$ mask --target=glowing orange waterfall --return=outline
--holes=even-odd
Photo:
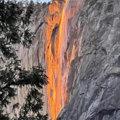
[[[67,38],[67,25],[65,17],[65,13],[66,7],[68,0],[66,0],[61,16],[61,18],[59,30],[59,34],[60,35],[56,36],[54,46],[54,56],[52,52],[52,47],[51,36],[54,25],[49,21],[51,25],[52,26],[48,26],[46,30],[47,39],[46,48],[46,55],[47,69],[47,73],[49,84],[47,86],[47,91],[48,105],[49,115],[51,120],[56,120],[56,118],[60,111],[65,105],[66,96],[67,95],[63,92],[67,90],[66,86],[63,86],[62,83],[62,79],[65,79],[62,76],[62,71],[61,73],[62,65],[62,58],[63,52],[65,48],[65,44],[64,46],[65,41]],[[63,80],[67,82],[67,77],[66,80]],[[58,8],[57,11],[59,11]],[[64,87],[66,88],[63,88]]]

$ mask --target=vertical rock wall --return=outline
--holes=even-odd
[[[62,108],[68,103],[70,96],[70,91],[68,91],[69,95],[67,95],[67,82],[70,65],[73,59],[77,56],[79,56],[80,46],[81,40],[82,39],[77,36],[77,28],[78,12],[81,8],[82,4],[81,5],[79,0],[71,1],[67,0],[67,1],[62,0],[56,1],[58,0],[54,0],[50,5],[46,6],[41,6],[41,8],[38,6],[35,11],[32,17],[33,21],[33,22],[30,27],[33,32],[35,32],[36,36],[35,40],[32,46],[29,50],[25,49],[20,46],[18,46],[19,50],[18,54],[19,56],[22,60],[22,66],[28,69],[33,66],[40,65],[41,63],[43,67],[46,68],[46,73],[48,77],[49,84],[46,86],[48,87],[43,90],[44,95],[46,96],[42,99],[45,103],[44,111],[49,113],[49,115],[52,120],[56,120],[56,118]],[[24,89],[22,90],[18,89],[18,98],[22,95],[19,93],[23,93]],[[21,97],[21,102],[23,102]]]
[[[48,108],[50,112],[50,117],[52,120],[56,120],[56,118],[60,111],[66,104],[69,100],[69,99],[67,96],[67,85],[68,75],[70,67],[70,65],[72,61],[79,52],[78,52],[80,49],[80,42],[81,41],[77,40],[77,25],[76,25],[78,18],[78,12],[80,9],[82,5],[81,3],[80,5],[80,1],[76,0],[72,1],[67,0],[62,2],[55,1],[51,4],[49,6],[49,13],[47,17],[47,20],[49,24],[49,26],[47,26],[47,34],[46,55],[47,72],[49,83],[47,87],[48,107]],[[76,45],[78,45],[77,48],[79,50],[76,50]]]
[[[32,47],[31,45],[30,49],[25,48],[22,46],[16,46],[16,49],[18,49],[18,55],[21,60],[22,64],[22,67],[26,69],[30,69],[33,66],[38,66],[42,65],[43,69],[47,68],[46,67],[46,59],[45,55],[46,41],[46,29],[45,31],[47,24],[48,26],[48,24],[45,19],[46,15],[47,17],[48,11],[48,4],[44,4],[36,6],[35,11],[34,9],[34,14],[32,16],[32,22],[30,26],[31,32],[32,30],[35,34],[35,40],[33,42]],[[27,93],[27,92],[29,88],[18,88],[18,96],[16,100],[16,101],[20,101],[18,102],[22,104],[24,103],[24,98]],[[44,103],[43,112],[42,110],[43,114],[49,113],[48,112],[47,99],[47,95],[46,86],[42,91],[43,95],[44,93],[43,99]]]
[[[69,74],[68,81],[68,93],[72,91],[72,97],[69,93],[70,101],[64,108],[58,116],[58,120],[120,120],[120,92],[119,94],[120,88],[120,65],[119,67],[120,57],[120,0],[87,0],[83,1],[81,0],[77,0],[84,3],[84,6],[79,12],[77,23],[77,35],[81,44],[81,50],[79,54],[81,56],[76,56],[72,62],[71,67]],[[71,32],[67,33],[71,35]],[[74,0],[70,0],[71,2]],[[77,49],[77,47],[74,48]]]
[[[35,11],[33,17],[34,22],[31,24],[31,28],[36,34],[36,38],[30,50],[26,50],[19,46],[19,51],[18,53],[20,58],[23,59],[22,64],[27,70],[34,65],[42,65],[46,70],[49,82],[48,86],[42,92],[46,95],[43,99],[45,102],[44,112],[49,112],[49,115],[52,120],[55,120],[62,107],[63,109],[58,117],[58,120],[120,120],[120,97],[119,93],[120,87],[120,66],[119,62],[120,58],[120,24],[120,0],[70,0],[66,1],[62,0],[55,0],[48,6],[38,7]],[[18,90],[18,100],[21,100],[21,90]]]

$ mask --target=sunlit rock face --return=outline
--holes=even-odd
[[[51,4],[36,8],[32,17],[33,22],[29,28],[37,35],[30,50],[25,49],[19,46],[18,56],[22,59],[22,66],[28,69],[33,66],[42,64],[43,68],[45,68],[49,83],[46,88],[43,89],[44,96],[43,100],[45,103],[43,110],[44,113],[48,112],[51,120],[56,120],[58,115],[58,120],[120,120],[120,97],[119,93],[120,87],[120,82],[119,78],[120,74],[120,66],[119,62],[120,54],[119,40],[120,34],[120,1],[118,0],[58,0],[54,0]],[[25,92],[25,90],[18,89],[18,100],[22,102],[21,96],[25,96],[20,94]]]
[[[60,1],[54,0],[52,3],[46,6],[41,8],[38,6],[35,11],[32,17],[33,21],[33,22],[30,27],[30,28],[36,35],[36,37],[33,43],[33,44],[29,50],[23,48],[23,47],[19,46],[19,50],[18,54],[20,59],[22,59],[22,66],[26,68],[27,69],[31,68],[32,66],[36,66],[42,64],[43,68],[45,68],[49,83],[47,86],[47,88],[43,89],[44,96],[43,101],[45,102],[44,109],[44,113],[48,112],[49,114],[50,119],[55,120],[56,120],[57,117],[62,108],[68,103],[70,96],[70,91],[68,91],[69,95],[67,95],[67,86],[68,74],[70,69],[70,65],[75,56],[79,56],[81,38],[77,38],[77,21],[78,17],[74,17],[80,9],[80,2],[76,0],[69,3],[69,0],[58,0]],[[20,88],[18,91],[18,98],[20,97],[21,93],[24,93],[25,89],[21,90]],[[20,102],[23,102],[23,98],[20,98]],[[77,49],[76,47],[77,44]]]
[[[76,55],[73,61],[72,60],[71,69],[69,70],[68,85],[68,94],[70,90],[72,93],[67,97],[71,96],[69,102],[64,108],[58,116],[58,120],[120,120],[120,92],[119,94],[120,88],[120,63],[119,65],[120,59],[120,25],[119,27],[120,21],[120,1],[118,0],[78,0],[81,4],[83,1],[83,5],[81,9],[74,17],[73,19],[78,18],[76,23],[77,27],[77,35],[74,36],[79,36],[76,41],[81,41],[81,49],[77,57]],[[70,0],[68,4],[75,1],[74,0]],[[68,34],[73,34],[69,30]],[[74,50],[78,51],[76,46]],[[67,6],[70,7],[70,5]],[[71,22],[70,25],[71,27]]]
[[[78,18],[73,18],[76,13],[77,15],[78,9],[79,11],[80,2],[76,0],[69,3],[69,0],[67,0],[62,2],[60,1],[55,1],[51,4],[49,6],[49,13],[47,17],[46,16],[47,21],[49,24],[46,30],[47,32],[46,36],[47,35],[46,54],[46,61],[47,67],[46,67],[49,83],[47,87],[48,108],[50,114],[50,118],[53,120],[56,120],[56,118],[62,108],[66,105],[69,100],[70,96],[68,99],[67,96],[67,85],[68,75],[70,67],[70,64],[77,54],[76,53],[76,42],[80,47],[80,41],[77,41],[76,35],[74,34],[77,34],[77,30],[76,32],[77,27],[76,23]]]

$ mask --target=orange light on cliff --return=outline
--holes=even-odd
[[[64,106],[63,101],[62,103],[62,94],[61,73],[61,62],[62,56],[61,58],[62,51],[62,47],[63,43],[61,43],[65,40],[63,40],[62,31],[64,26],[63,22],[64,23],[65,10],[64,7],[61,16],[61,20],[59,30],[59,36],[60,37],[56,36],[54,46],[54,55],[52,49],[52,43],[51,39],[52,31],[54,27],[54,21],[50,21],[51,17],[50,15],[47,19],[49,20],[49,25],[52,25],[46,28],[46,34],[47,38],[46,49],[46,55],[47,69],[47,73],[49,84],[47,86],[47,93],[48,105],[49,115],[51,120],[56,120],[56,118],[58,115],[60,111]],[[49,10],[51,15],[53,11],[52,9],[59,11],[55,4],[51,4],[49,8]],[[64,99],[66,99],[66,95],[63,95],[64,97]],[[66,2],[67,4],[68,0],[66,0],[65,4]],[[58,4],[57,2],[54,3]]]

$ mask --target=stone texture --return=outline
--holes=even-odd
[[[62,42],[60,55],[61,61],[60,60],[61,68],[61,86],[63,95],[61,95],[61,103],[56,103],[57,105],[62,103],[65,100],[64,106],[66,105],[60,113],[57,120],[120,120],[120,97],[119,93],[120,87],[120,28],[120,0],[69,0],[65,7],[65,14],[63,18],[65,22],[63,23],[62,36],[61,38]],[[33,17],[34,22],[30,25],[31,30],[36,33],[36,37],[33,45],[30,50],[25,49],[20,46],[16,46],[19,50],[18,54],[22,61],[22,66],[28,69],[34,65],[38,65],[42,64],[44,68],[48,67],[46,60],[46,49],[51,51],[53,57],[49,56],[51,61],[51,67],[54,57],[59,51],[56,52],[54,46],[59,44],[58,39],[60,26],[61,16],[64,0],[60,0],[59,1],[54,0],[52,4],[41,7],[36,8]],[[46,88],[42,92],[46,95],[43,99],[45,103],[44,112],[48,111]],[[19,88],[18,93],[18,99],[21,103],[23,101],[21,93],[25,93],[25,89],[21,90]],[[66,100],[64,96],[67,92]],[[57,87],[57,81],[54,81]],[[55,91],[58,96],[58,91]],[[46,48],[46,43],[48,45]]]
[[[32,47],[31,45],[30,49],[26,49],[21,46],[18,46],[19,49],[18,54],[19,57],[22,61],[22,65],[25,69],[29,69],[33,66],[41,66],[41,64],[44,69],[46,68],[45,49],[46,39],[46,37],[45,32],[47,31],[45,31],[46,27],[48,24],[45,19],[48,13],[48,4],[44,4],[46,3],[36,6],[34,13],[32,16],[32,19],[33,21],[29,27],[30,27],[31,31],[33,31],[35,34],[35,40],[33,42]],[[46,87],[41,90],[41,92],[44,94],[43,99],[44,103],[43,112],[42,110],[43,114],[44,114],[48,113],[47,100],[47,96]],[[19,87],[18,90],[18,100],[22,99],[21,100],[20,103],[23,103],[24,101],[23,99],[25,95],[24,93],[26,90],[26,94],[29,88],[23,88],[22,91]],[[21,95],[22,92],[22,97]]]
[[[43,65],[41,66],[45,69],[46,68],[45,51],[45,46],[46,40],[45,29],[48,24],[47,23],[45,19],[48,13],[48,4],[47,4],[43,3],[45,4],[40,4],[35,8],[34,13],[32,16],[32,22],[30,26],[29,26],[31,30],[32,31],[36,34],[35,39],[30,49],[24,48],[23,46],[17,45],[15,47],[18,51],[18,56],[21,61],[22,65],[22,67],[26,69],[30,69],[33,66],[38,66]],[[16,103],[18,102],[22,105],[24,103],[24,99],[27,94],[29,87],[24,87],[22,88],[17,88],[17,98],[14,100],[12,100],[12,103]],[[46,87],[41,90],[41,91],[44,95],[43,98],[44,104],[45,102],[42,113],[44,114],[48,113],[47,100]],[[9,105],[6,112],[11,113],[11,117],[12,115],[12,113],[17,113],[20,111],[16,109],[14,112],[12,109],[12,105]]]
[[[76,56],[71,65],[71,69],[69,73],[68,86],[68,93],[72,92],[70,96],[70,101],[61,112],[58,117],[58,120],[120,120],[120,92],[119,94],[120,86],[120,64],[119,66],[120,58],[120,21],[120,0],[84,0],[86,1],[79,0],[80,2],[84,2],[84,7],[78,12],[77,29],[76,42],[81,39],[81,50],[79,54],[80,56],[76,55]],[[75,14],[73,18],[77,17]],[[70,0],[69,3],[74,1]],[[77,51],[77,45],[76,47],[76,52]],[[68,33],[71,34],[73,33]]]

